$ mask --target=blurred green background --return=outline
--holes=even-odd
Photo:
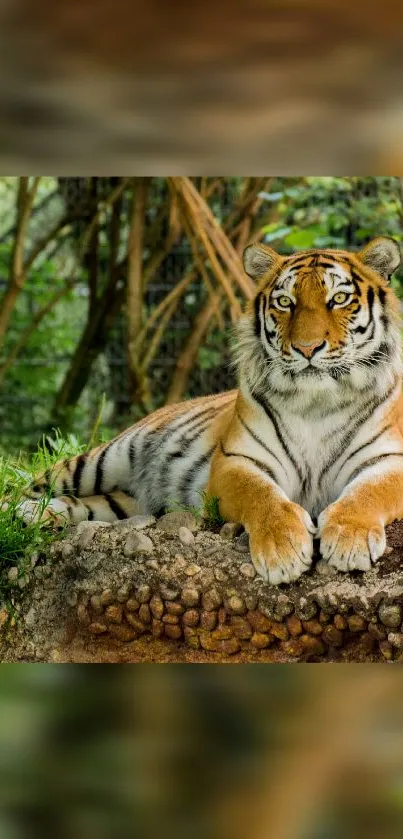
[[[3,665],[0,686],[0,839],[42,839],[56,837],[171,839],[329,839],[400,839],[403,832],[403,719],[401,670],[384,665],[260,666],[118,666],[120,667],[37,665]]]
[[[54,427],[73,438],[87,444],[102,407],[99,435],[107,439],[145,413],[165,403],[232,387],[235,380],[230,366],[229,329],[247,295],[240,262],[243,249],[252,240],[261,239],[284,253],[312,246],[359,248],[374,235],[387,234],[401,240],[403,231],[402,180],[396,177],[124,178],[25,178],[0,178],[0,439],[3,452],[32,451],[43,433],[54,435]],[[395,279],[398,294],[403,287],[403,273]]]

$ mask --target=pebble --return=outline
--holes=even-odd
[[[15,582],[18,578],[18,576],[19,572],[17,567],[16,566],[12,566],[8,571],[7,576],[9,581],[11,582]]]
[[[256,571],[254,567],[251,563],[242,563],[240,567],[239,568],[240,573],[245,577],[249,579],[253,579],[256,575]]]
[[[314,617],[317,613],[318,609],[317,605],[313,601],[309,602],[305,597],[301,597],[299,603],[296,605],[295,610],[296,615],[302,620],[309,620]]]
[[[323,627],[317,619],[310,619],[312,620],[303,621],[303,626],[306,632],[314,636],[318,636],[322,634]]]
[[[299,657],[304,653],[304,648],[299,637],[294,637],[286,641],[282,642],[281,649],[288,655],[294,657]]]
[[[188,586],[182,589],[181,596],[181,600],[185,607],[192,607],[198,605],[200,598],[200,592],[196,588],[191,586]]]
[[[323,641],[318,637],[313,636],[308,634],[304,634],[298,639],[302,645],[305,652],[311,655],[320,656],[325,652],[325,647]]]
[[[199,621],[199,612],[194,609],[188,609],[183,615],[182,621],[184,625],[190,627],[194,627],[198,625]]]
[[[281,620],[289,615],[293,612],[293,605],[290,599],[286,594],[280,593],[277,598],[275,609],[275,615],[276,619]]]
[[[158,638],[162,637],[162,636],[164,632],[164,625],[162,621],[158,619],[154,618],[152,621],[152,625],[151,630],[152,636]]]
[[[222,626],[212,631],[212,637],[216,640],[225,640],[233,637],[233,629],[229,626]]]
[[[219,534],[221,538],[227,541],[232,541],[240,532],[242,528],[242,525],[232,522],[226,522],[221,528]]]
[[[145,553],[148,554],[153,552],[154,548],[152,540],[146,535],[140,532],[129,535],[125,543],[123,550],[124,555],[129,558],[134,555]]]
[[[103,614],[103,606],[102,606],[100,597],[97,595],[93,595],[90,600],[91,607],[95,614],[99,615]]]
[[[203,610],[200,614],[200,624],[203,629],[208,630],[213,630],[217,623],[217,613],[214,611],[207,611]]]
[[[169,624],[174,625],[179,623],[179,617],[176,615],[165,614],[162,618],[162,622],[165,624]]]
[[[199,638],[195,630],[191,627],[185,626],[183,631],[185,640],[188,646],[194,649],[200,649],[200,643]]]
[[[140,605],[138,600],[132,597],[130,597],[127,601],[125,605],[126,610],[130,612],[134,612],[138,610]]]
[[[179,529],[179,538],[181,542],[184,546],[193,547],[195,543],[195,538],[192,532],[186,526],[181,526]]]
[[[110,635],[123,642],[129,642],[135,639],[136,635],[135,631],[131,628],[125,625],[111,625],[109,628]]]
[[[262,649],[266,648],[272,644],[275,638],[269,634],[260,632],[254,632],[251,638],[251,643],[254,647],[258,649]]]
[[[290,634],[294,637],[301,635],[303,631],[301,620],[294,615],[290,615],[286,621],[286,625]]]
[[[127,621],[132,628],[139,634],[145,633],[146,628],[142,622],[138,619],[137,615],[135,615],[130,612],[126,612],[125,615]]]
[[[236,616],[230,616],[230,626],[232,627],[234,635],[241,640],[247,640],[251,638],[253,633],[252,629],[248,621],[244,617]]]
[[[390,632],[387,637],[389,643],[394,647],[402,651],[403,647],[403,633],[391,632]]]
[[[166,605],[166,609],[168,613],[169,614],[179,616],[183,614],[185,610],[183,606],[179,603],[175,602],[168,602]]]
[[[123,603],[124,603],[128,600],[129,596],[130,590],[129,586],[124,586],[120,588],[119,588],[116,595],[118,602]]]
[[[264,615],[257,611],[249,611],[247,614],[247,618],[253,629],[258,633],[269,633],[271,629],[272,621]]]
[[[114,600],[114,595],[111,589],[106,589],[101,593],[100,600],[101,604],[104,606],[110,605]]]
[[[198,529],[198,524],[194,515],[188,511],[173,511],[162,516],[156,523],[156,528],[166,533],[179,534],[180,527],[185,527],[193,533]]]
[[[154,618],[159,619],[161,618],[164,612],[164,604],[160,596],[156,594],[154,594],[150,602],[150,609],[152,614]]]
[[[385,639],[386,640],[381,640],[379,643],[379,648],[381,653],[386,660],[392,660],[393,656],[392,648],[389,642]]]
[[[228,582],[228,574],[225,572],[220,568],[216,568],[214,571],[214,576],[217,581],[221,583],[225,583]]]
[[[151,611],[149,605],[146,603],[142,603],[140,606],[138,613],[139,618],[143,623],[147,625],[151,623],[152,619]]]
[[[270,632],[274,637],[282,641],[285,641],[289,639],[289,633],[287,627],[283,624],[278,622],[272,621],[271,623]]]
[[[198,565],[193,563],[189,565],[184,569],[184,571],[185,575],[190,577],[199,574],[202,568]]]
[[[348,617],[347,620],[348,627],[351,632],[361,632],[367,629],[367,622],[360,616],[355,614]]]
[[[146,567],[152,569],[150,570],[154,570],[158,571],[159,569],[159,564],[157,560],[155,559],[148,559],[150,560],[146,560],[145,563]]]
[[[341,631],[347,629],[347,622],[346,618],[342,615],[337,613],[334,617],[333,621],[336,628]]]
[[[89,625],[88,629],[91,634],[98,635],[102,634],[106,632],[107,632],[107,627],[104,623],[98,622],[93,622]]]
[[[35,624],[37,619],[35,607],[31,607],[26,614],[24,620],[26,626],[30,628],[32,628]],[[5,609],[1,611],[4,613],[5,611],[6,617],[6,621],[8,617],[8,613]],[[0,621],[0,625],[4,625],[5,621],[2,624]]]
[[[123,610],[121,605],[111,605],[106,608],[105,612],[105,616],[108,621],[112,623],[119,624],[122,622]]]
[[[176,625],[171,625],[167,624],[169,625],[165,625],[165,635],[170,638],[174,640],[178,640],[181,636],[182,634],[182,630],[180,626]]]
[[[318,574],[323,577],[327,577],[329,578],[334,577],[338,574],[337,569],[330,565],[330,564],[321,558],[316,564],[315,569]]]
[[[236,551],[243,553],[248,553],[250,549],[249,536],[245,530],[240,536],[235,539],[234,547]]]
[[[244,602],[242,598],[237,595],[233,595],[228,598],[227,604],[227,608],[233,613],[237,615],[243,615],[246,611],[246,607]]]
[[[179,593],[179,589],[174,589],[160,582],[160,592],[164,600],[169,601],[174,600],[178,597]]]
[[[341,647],[343,644],[343,633],[333,625],[329,625],[324,628],[322,635],[322,638],[324,642],[330,646],[337,648]]]
[[[203,609],[207,611],[211,611],[218,608],[222,603],[222,596],[214,586],[203,593],[202,597],[202,601]]]
[[[149,585],[145,584],[137,588],[136,594],[136,598],[140,604],[147,603],[150,601],[152,595],[152,591]]]
[[[402,610],[400,605],[396,604],[390,604],[383,603],[379,608],[378,612],[381,622],[386,626],[392,628],[398,628],[402,621]]]
[[[61,555],[63,560],[67,560],[71,558],[75,552],[75,550],[73,546],[70,542],[66,541],[61,544]]]

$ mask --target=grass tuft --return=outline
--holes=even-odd
[[[25,574],[31,565],[31,557],[33,553],[43,551],[56,536],[45,523],[38,521],[25,523],[18,513],[18,506],[23,500],[28,486],[34,477],[53,467],[61,459],[79,454],[84,448],[73,434],[65,438],[56,430],[53,437],[44,437],[31,459],[24,456],[15,459],[7,456],[0,456],[0,602],[8,603],[12,592],[18,584],[18,579]],[[41,513],[50,500],[52,493],[52,486],[38,501],[38,511]],[[11,567],[17,567],[18,573],[17,580],[10,581],[7,576]]]

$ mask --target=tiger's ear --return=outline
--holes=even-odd
[[[373,269],[386,279],[389,279],[401,262],[401,251],[399,245],[394,239],[387,237],[377,237],[365,246],[357,255],[361,262]]]
[[[258,279],[265,275],[280,259],[280,255],[266,245],[256,243],[248,246],[243,253],[243,263],[245,272],[253,279]]]

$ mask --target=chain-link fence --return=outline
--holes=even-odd
[[[57,392],[69,367],[86,321],[88,301],[88,286],[84,276],[42,322],[21,354],[17,357],[4,381],[0,406],[0,432],[3,445],[9,441],[12,448],[33,446],[43,433],[52,429],[52,412]],[[17,313],[10,327],[9,337],[11,344],[30,325],[52,286],[65,282],[74,270],[74,248],[94,210],[94,200],[82,187],[89,179],[63,179],[51,193],[45,196],[34,214],[30,228],[30,248],[35,248],[38,242],[57,222],[66,208],[77,219],[66,235],[62,230],[47,248],[46,257],[30,275],[19,297]],[[126,338],[126,314],[124,304],[113,321],[101,353],[94,359],[89,380],[75,409],[71,426],[80,436],[87,439],[103,402],[102,422],[108,434],[115,433],[138,417],[129,392]],[[148,375],[153,409],[164,403],[174,372],[178,356],[190,334],[195,317],[206,299],[206,289],[197,274],[179,301],[161,341],[159,349],[150,366]],[[220,391],[234,386],[235,376],[230,364],[229,328],[222,329],[222,324],[229,326],[228,312],[222,307],[220,329],[214,319],[198,352],[197,361],[190,375],[184,398]],[[143,300],[145,312],[151,312],[178,283],[193,264],[193,257],[186,236],[181,236],[148,285]],[[4,221],[0,235],[0,249],[12,230],[12,215]],[[220,196],[220,208],[224,217],[231,207],[231,196],[228,191]],[[6,254],[0,277],[0,295],[7,283]],[[113,179],[99,179],[105,195],[113,186]],[[102,251],[99,256],[101,263],[104,258]]]

